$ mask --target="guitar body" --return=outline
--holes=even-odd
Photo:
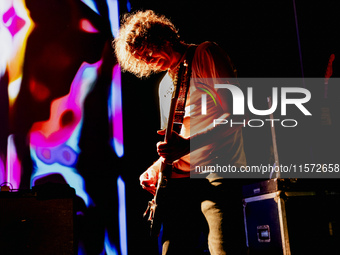
[[[149,203],[150,208],[150,212],[148,220],[150,224],[150,236],[153,237],[157,238],[160,232],[163,220],[164,213],[166,201],[167,201],[167,183],[171,175],[172,167],[171,165],[166,165],[164,170],[159,175],[158,180],[162,180],[157,184],[158,186],[156,193],[154,197]],[[157,208],[157,212],[156,214],[156,210]]]

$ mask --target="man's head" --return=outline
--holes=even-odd
[[[163,16],[156,15],[153,11],[150,10],[146,11],[141,11],[124,16],[123,22],[120,29],[119,36],[114,41],[115,53],[120,64],[123,69],[133,73],[139,77],[147,77],[153,72],[163,71],[165,65],[162,64],[159,58],[163,59],[162,54],[166,55],[170,54],[169,50],[176,48],[181,44],[177,30],[169,20]]]

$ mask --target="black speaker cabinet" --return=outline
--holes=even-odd
[[[249,185],[243,187],[244,216],[247,244],[250,255],[313,255],[320,254],[327,255],[340,254],[340,205],[339,180],[293,180],[273,179]]]
[[[67,185],[44,184],[35,187],[31,190],[12,192],[0,192],[0,254],[12,255],[27,254],[41,255],[44,254],[73,255],[77,253],[77,248],[76,239],[74,233],[74,220],[75,216],[74,207],[74,202],[75,194],[74,190]]]

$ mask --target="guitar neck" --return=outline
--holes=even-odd
[[[171,137],[173,129],[174,117],[174,113],[177,101],[177,98],[173,98],[171,101],[171,106],[170,111],[169,118],[167,126],[165,133],[164,141],[167,142],[171,139]],[[162,161],[160,169],[160,173],[163,173],[168,165],[163,162]],[[159,181],[160,183],[163,176],[159,176],[158,182]]]
[[[174,96],[175,95],[171,100],[171,103],[169,115],[167,126],[165,134],[164,141],[167,142],[171,139],[172,131],[173,131],[174,119],[175,111],[177,103],[177,98],[176,96],[177,92],[174,92]],[[174,89],[177,90],[177,88]]]

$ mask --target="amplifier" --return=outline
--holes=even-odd
[[[247,244],[250,255],[289,255],[340,254],[339,246],[340,242],[340,203],[339,180],[329,180],[325,179],[321,180],[272,179],[249,185],[243,187],[244,220]]]
[[[74,222],[75,214],[74,205],[75,191],[66,184],[45,184],[34,187],[32,190],[21,190],[14,192],[0,191],[0,253],[8,255],[15,254],[32,254],[37,255],[56,254],[72,255],[77,254],[77,244],[74,232]]]

